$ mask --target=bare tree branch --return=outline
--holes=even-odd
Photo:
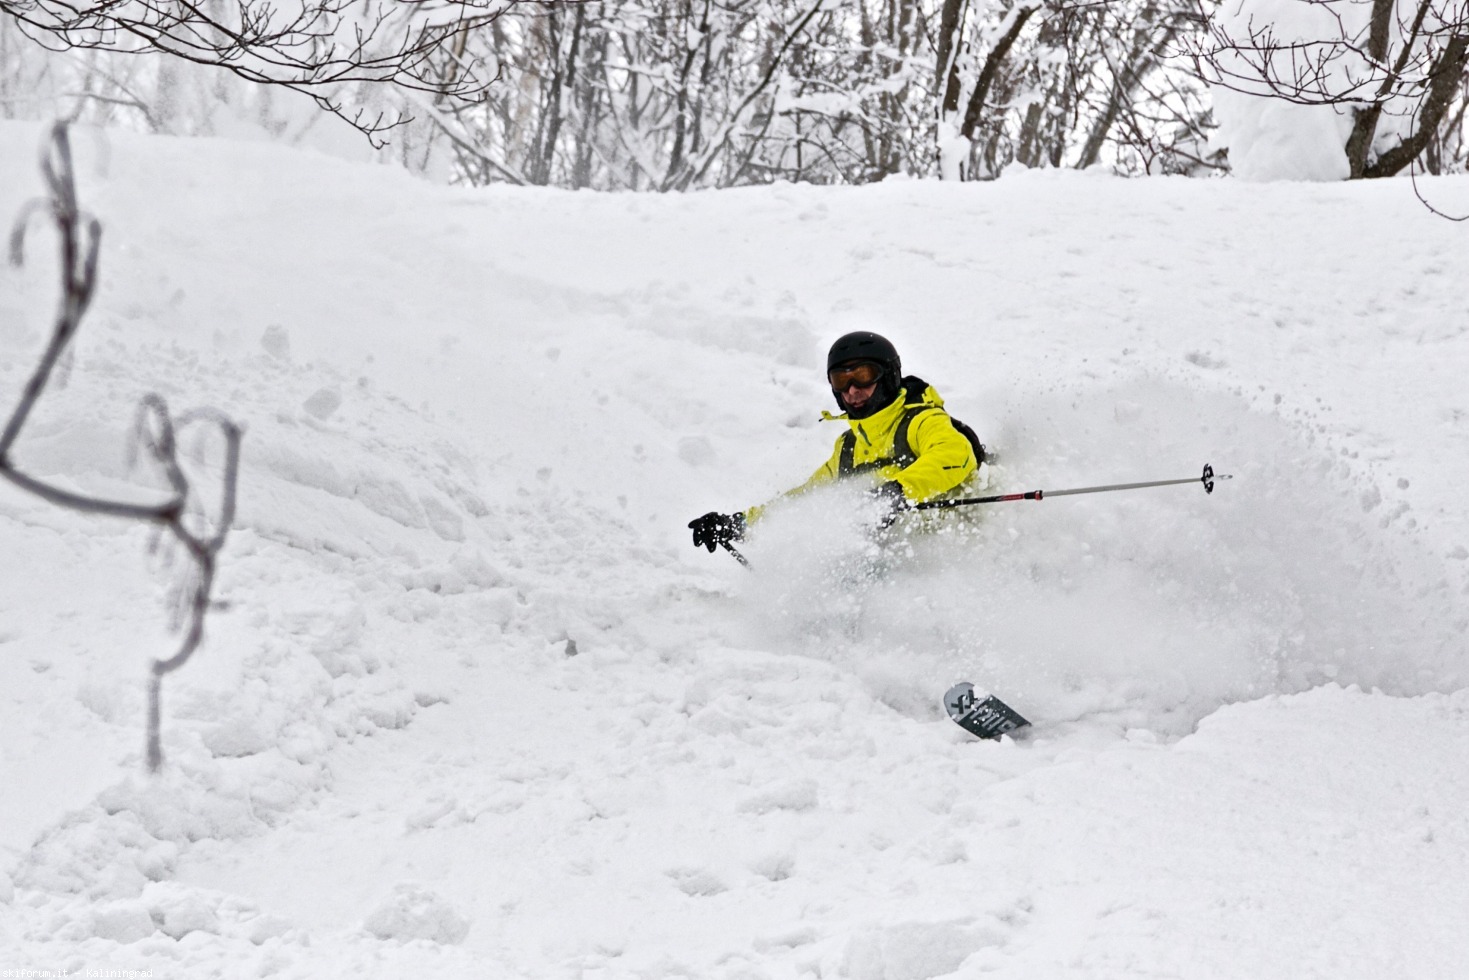
[[[195,409],[174,419],[161,396],[149,393],[140,403],[133,430],[133,445],[159,469],[169,488],[166,498],[149,504],[91,496],[66,490],[26,474],[11,458],[12,450],[76,332],[94,295],[101,228],[99,222],[79,209],[66,124],[57,123],[50,132],[41,162],[50,197],[25,206],[10,238],[11,263],[22,265],[26,231],[32,215],[47,211],[59,235],[61,281],[59,308],[49,341],[0,433],[0,478],[54,505],[85,513],[130,519],[152,524],[180,545],[192,563],[178,594],[183,639],[172,657],[151,664],[146,755],[149,771],[157,771],[161,765],[161,679],[187,662],[202,641],[218,559],[234,517],[242,429],[215,409]],[[199,491],[179,459],[177,433],[195,426],[208,426],[224,440],[223,465],[212,519],[199,499]]]
[[[1350,114],[1353,126],[1343,148],[1350,179],[1392,176],[1441,146],[1438,133],[1445,120],[1454,118],[1465,100],[1464,83],[1469,65],[1469,5],[1463,0],[1371,0],[1366,22],[1348,19],[1343,13],[1360,14],[1360,5],[1343,7],[1330,0],[1302,0],[1320,23],[1313,36],[1281,38],[1273,25],[1248,19],[1241,30],[1213,17],[1190,51],[1202,77],[1215,86],[1304,106],[1335,106]]]
[[[324,109],[348,121],[380,146],[383,133],[409,121],[405,114],[390,119],[348,106],[340,94],[344,86],[359,83],[387,84],[453,101],[475,103],[497,76],[498,66],[463,58],[462,37],[503,15],[517,0],[308,0],[298,5],[277,6],[273,0],[222,0],[196,4],[183,0],[108,0],[99,4],[63,0],[0,0],[0,13],[13,18],[32,39],[54,50],[91,49],[127,53],[160,53],[192,63],[219,68],[253,83],[282,87],[307,95]]]

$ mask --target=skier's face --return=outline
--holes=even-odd
[[[869,402],[874,395],[877,386],[875,381],[873,384],[859,387],[854,383],[838,393],[843,403],[850,409],[860,410]]]
[[[856,361],[843,364],[829,370],[828,375],[833,390],[849,410],[861,410],[874,395],[877,384],[883,373],[883,367],[875,362],[865,361]]]

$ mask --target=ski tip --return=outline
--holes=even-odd
[[[972,695],[974,688],[974,684],[967,682],[959,682],[948,689],[944,696],[945,706],[967,695]]]

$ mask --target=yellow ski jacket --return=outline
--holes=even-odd
[[[849,430],[837,438],[832,455],[806,482],[785,494],[797,495],[846,477],[863,476],[875,485],[896,480],[910,504],[932,500],[958,487],[975,472],[979,464],[969,439],[954,427],[936,390],[919,379],[908,376],[893,403],[862,420],[823,411],[823,420],[846,422]],[[747,523],[757,520],[765,507],[761,504],[744,512]],[[906,446],[898,443],[900,431],[904,433]]]

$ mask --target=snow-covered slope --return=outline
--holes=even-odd
[[[1404,182],[1310,187],[1035,173],[980,186],[894,182],[858,190],[785,187],[665,197],[432,188],[394,172],[256,145],[77,133],[84,203],[105,223],[100,295],[82,330],[66,387],[50,393],[15,456],[34,471],[95,489],[134,483],[123,452],[136,397],[155,389],[177,407],[212,404],[248,426],[240,505],[204,650],[164,687],[166,772],[141,774],[145,664],[170,649],[162,594],[174,569],[143,530],[62,513],[0,486],[1,749],[0,968],[150,970],[156,976],[400,977],[442,969],[479,977],[1237,977],[1455,977],[1469,953],[1461,922],[1469,905],[1469,790],[1456,773],[1469,744],[1465,638],[1469,551],[1464,230],[1423,211]],[[775,509],[746,547],[755,571],[687,546],[688,519],[761,501],[804,479],[836,438],[819,369],[826,343],[855,326],[881,329],[1000,454],[992,483],[1015,491],[1232,472],[1211,497],[1192,486],[999,505],[888,555],[876,580],[842,494]],[[0,392],[8,409],[47,331],[53,296],[41,237],[25,269],[0,271]],[[993,688],[1037,723],[1019,742],[978,743],[939,716],[937,695],[959,678]],[[0,124],[0,217],[37,194],[40,126]],[[1436,204],[1469,208],[1469,182],[1424,181]]]

